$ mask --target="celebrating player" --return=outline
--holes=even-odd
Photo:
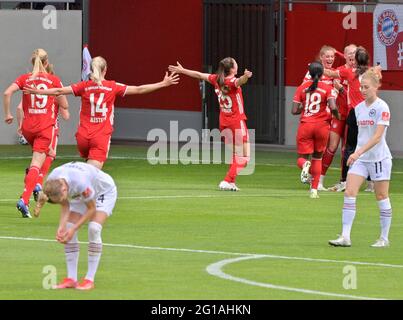
[[[375,193],[380,213],[381,236],[371,247],[385,247],[389,246],[388,236],[392,217],[392,210],[388,194],[389,190],[389,182],[391,177],[392,161],[392,157],[386,142],[386,132],[390,122],[390,112],[387,103],[381,99],[377,97],[377,91],[380,85],[379,73],[375,69],[371,68],[362,76],[361,87],[361,91],[365,100],[357,105],[354,110],[356,116],[358,127],[358,137],[357,146],[354,152],[349,157],[347,163],[350,167],[348,172],[347,179],[342,216],[342,234],[338,239],[329,241],[329,245],[347,247],[351,246],[350,234],[356,211],[356,197],[362,184],[369,175],[374,182]]]
[[[170,74],[166,73],[164,79],[160,82],[153,84],[137,86],[129,86],[110,80],[105,80],[107,69],[107,63],[105,59],[101,57],[94,57],[91,62],[91,71],[90,80],[77,83],[66,87],[46,90],[42,90],[28,86],[25,88],[27,92],[44,95],[66,95],[73,94],[81,97],[80,123],[76,135],[77,145],[81,156],[89,163],[101,169],[108,156],[110,141],[113,130],[113,121],[114,103],[116,96],[120,96],[149,93],[178,83],[179,79],[178,75]]]
[[[20,199],[17,203],[17,208],[22,214],[23,218],[31,218],[29,207],[29,200],[35,188],[35,198],[41,188],[40,185],[44,176],[46,175],[56,154],[58,129],[57,122],[57,116],[59,107],[65,110],[61,115],[67,120],[69,116],[68,109],[68,103],[66,97],[49,97],[37,94],[28,94],[24,92],[22,99],[23,115],[21,133],[27,140],[32,147],[33,154],[31,163],[25,177],[25,187],[22,195]],[[13,117],[10,112],[11,97],[16,91],[21,90],[27,86],[35,86],[40,89],[57,88],[63,87],[60,80],[51,70],[46,51],[42,49],[37,49],[33,52],[31,60],[34,67],[32,72],[22,75],[16,79],[14,83],[9,86],[4,93],[4,104],[5,122],[10,125],[13,121]]]
[[[219,190],[239,191],[239,188],[235,185],[236,178],[240,171],[245,168],[250,159],[250,147],[248,131],[246,124],[247,117],[244,112],[244,106],[241,86],[245,84],[252,76],[252,72],[245,69],[244,73],[241,77],[237,78],[238,66],[237,62],[232,57],[227,57],[220,61],[218,70],[216,74],[211,74],[185,69],[178,61],[176,65],[170,65],[169,70],[176,73],[183,74],[193,78],[206,81],[213,85],[218,98],[220,110],[219,124],[220,130],[226,144],[232,146],[233,150],[232,162],[228,171],[224,179],[219,185]]]
[[[331,118],[331,114],[328,110],[328,106],[335,117],[339,118],[339,114],[335,102],[336,97],[333,91],[332,87],[320,81],[323,74],[323,65],[318,62],[312,62],[309,66],[309,72],[312,80],[305,81],[302,85],[297,88],[293,101],[292,114],[296,115],[301,113],[300,122],[296,139],[298,156],[297,165],[302,169],[301,174],[301,182],[307,183],[309,178],[309,172],[311,171],[312,178],[310,196],[312,198],[320,198],[317,191],[322,164],[322,156],[323,152],[326,148],[329,134],[329,126]],[[311,157],[311,162],[308,158]]]
[[[348,103],[347,99],[348,85],[347,79],[340,83],[340,80],[334,80],[336,89],[338,89],[338,95],[336,101],[341,119],[339,120],[333,117],[331,124],[328,145],[323,155],[322,164],[322,168],[318,190],[327,190],[324,186],[324,181],[327,171],[333,160],[333,158],[339,145],[341,139],[344,135],[346,120],[348,113]],[[357,48],[354,44],[350,44],[344,48],[344,57],[346,61],[346,64],[337,68],[337,70],[352,69],[355,64],[355,53]],[[344,148],[344,144],[343,142],[342,151]]]
[[[81,290],[89,290],[94,288],[94,280],[101,256],[102,250],[102,243],[101,234],[103,225],[109,216],[111,216],[117,197],[117,190],[113,179],[107,174],[92,165],[81,162],[70,162],[54,169],[49,175],[45,184],[43,191],[39,193],[39,198],[35,209],[35,213],[38,217],[41,209],[46,202],[62,205],[59,226],[56,235],[56,240],[65,245],[65,253],[67,268],[67,277],[54,289],[60,289],[75,288]],[[77,282],[77,273],[79,254],[79,246],[77,233],[79,229],[86,221],[90,221],[88,225],[88,272],[83,280],[79,285]]]

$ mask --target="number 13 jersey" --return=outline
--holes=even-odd
[[[100,134],[112,134],[113,130],[114,103],[116,96],[124,96],[127,89],[126,85],[107,80],[103,80],[101,85],[99,85],[95,82],[91,80],[81,82],[71,85],[74,96],[81,96],[80,124],[79,124],[78,133],[84,137],[88,138],[92,138]]]
[[[318,83],[318,87],[312,92],[307,92],[307,89],[312,85],[313,81],[310,80],[305,82],[298,87],[294,96],[293,101],[297,103],[301,103],[303,107],[301,113],[300,122],[310,122],[331,121],[331,115],[330,110],[327,105],[328,104],[328,100],[336,98],[336,95],[332,87],[320,81]]]

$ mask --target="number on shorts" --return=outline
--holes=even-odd
[[[104,194],[102,195],[100,195],[97,200],[101,202],[102,204],[104,201]]]
[[[40,108],[44,108],[47,104],[48,100],[48,96],[46,95],[35,94],[31,94],[31,105],[33,109],[36,105],[36,107],[42,109]],[[40,90],[46,90],[49,88],[45,85],[47,84],[40,83],[36,88]]]
[[[94,117],[95,117],[95,113],[102,113],[102,117],[105,118],[108,111],[106,104],[107,103],[103,103],[104,98],[105,94],[101,92],[98,99],[95,104],[95,95],[93,92],[91,95],[90,93],[91,112],[91,116]]]
[[[321,95],[320,94],[315,92],[312,95],[310,92],[306,94],[305,113],[306,114],[314,114],[319,112],[320,108],[321,99]]]

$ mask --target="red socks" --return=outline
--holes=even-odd
[[[43,183],[43,180],[44,178],[48,173],[52,163],[54,160],[54,158],[53,157],[47,156],[40,170],[40,172],[36,183],[39,183],[42,187]]]
[[[230,183],[234,183],[237,176],[242,169],[245,168],[250,159],[249,157],[246,157],[234,155],[232,159],[232,164],[231,164],[226,176],[224,180]]]
[[[312,176],[311,185],[311,189],[317,189],[318,187],[320,177],[321,173],[322,165],[322,159],[318,159],[312,158],[311,161],[311,165],[310,172]]]
[[[29,201],[30,198],[37,182],[40,170],[39,168],[35,166],[31,166],[25,178],[25,186],[24,191],[22,195],[22,198],[25,204],[28,205]]]
[[[332,162],[335,154],[336,153],[331,151],[327,148],[324,154],[323,155],[322,160],[322,164],[321,173],[322,175],[326,175],[326,173]]]

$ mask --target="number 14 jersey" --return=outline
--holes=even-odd
[[[302,84],[298,87],[294,96],[293,101],[297,103],[301,103],[303,107],[301,113],[300,122],[312,122],[329,121],[330,123],[331,117],[330,110],[327,105],[328,104],[328,100],[337,98],[333,88],[326,84],[320,81],[318,83],[318,87],[312,92],[307,92],[307,89],[311,86],[313,82],[312,80],[308,80]]]
[[[99,85],[95,82],[91,80],[81,82],[71,85],[74,96],[81,96],[80,124],[79,124],[78,133],[84,137],[88,138],[92,138],[100,134],[111,134],[113,130],[114,103],[116,96],[124,96],[127,89],[126,85],[107,80],[103,80],[101,85]]]

